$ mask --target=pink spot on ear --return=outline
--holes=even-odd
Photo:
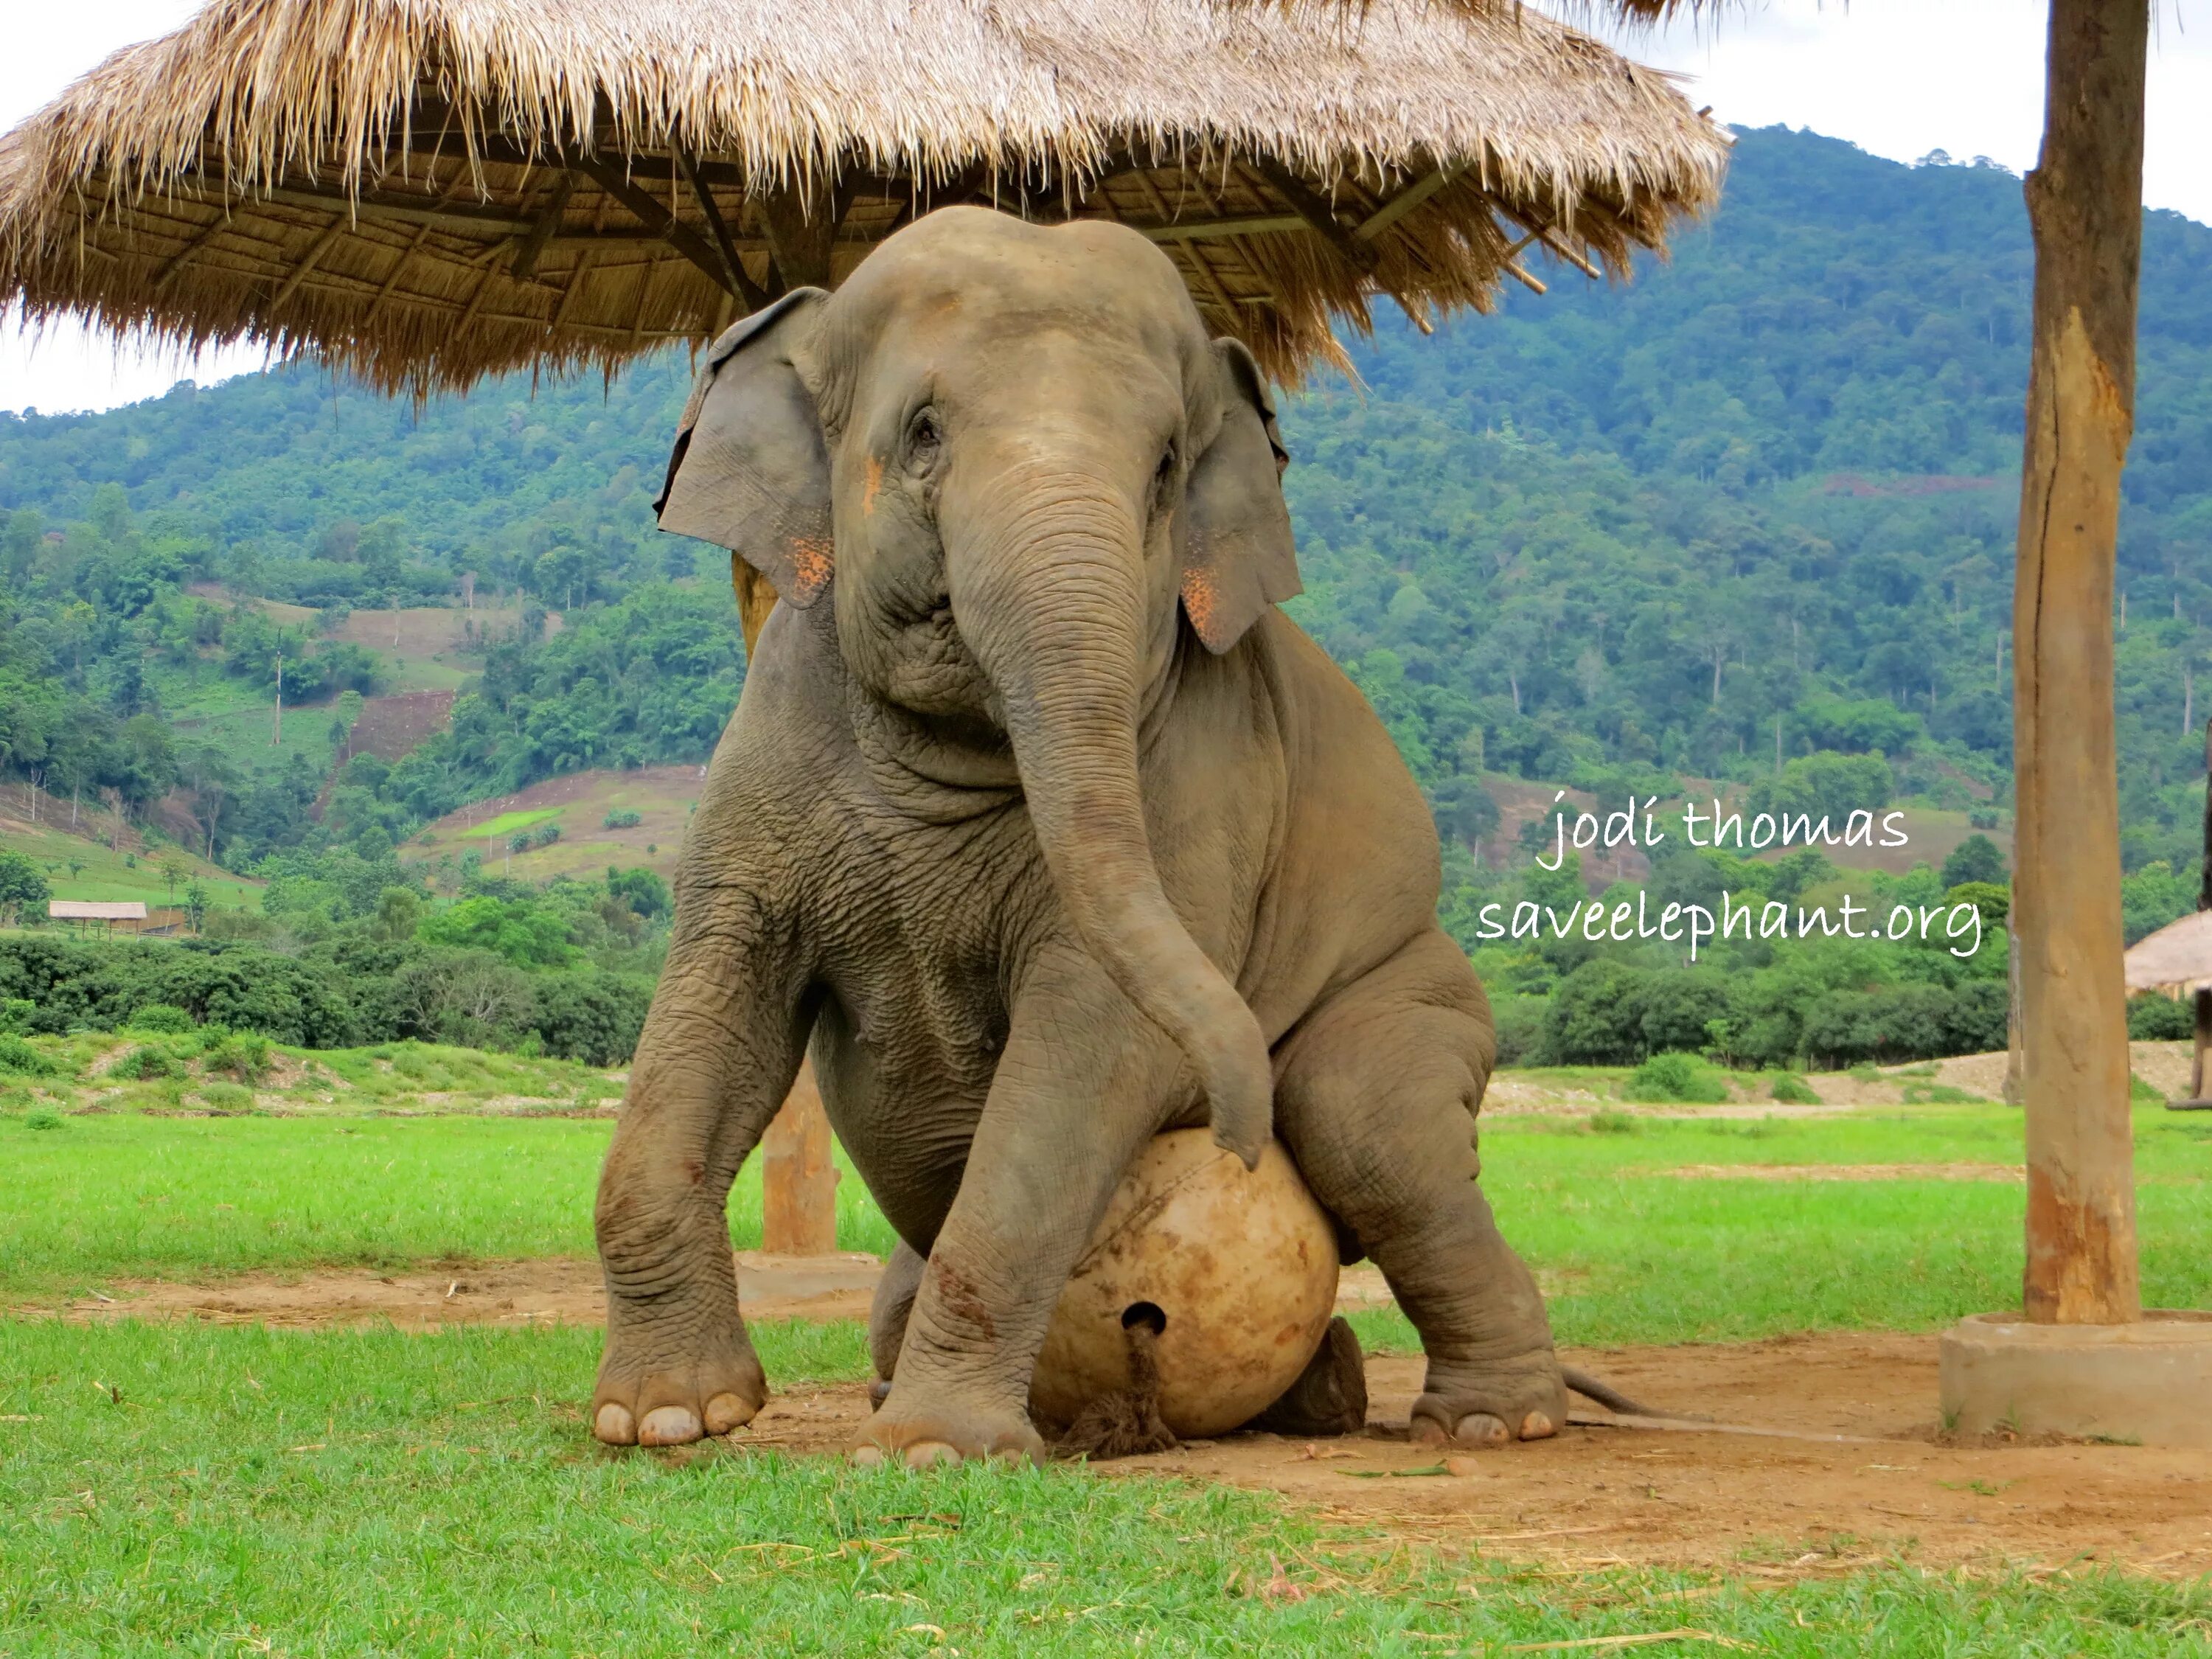
[[[1218,586],[1213,572],[1202,567],[1191,567],[1185,569],[1181,592],[1184,608],[1196,630],[1211,646],[1213,642],[1212,633],[1219,602]]]
[[[832,572],[832,543],[817,538],[793,538],[787,548],[795,574],[794,592],[790,596],[794,603],[803,605],[816,599],[830,582]]]

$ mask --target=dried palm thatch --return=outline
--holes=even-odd
[[[1532,243],[1595,276],[1662,246],[1673,220],[1715,201],[1729,141],[1662,76],[1534,11],[1455,11],[1413,0],[1370,0],[1356,18],[1218,7],[1212,0],[217,0],[180,32],[114,56],[0,143],[0,289],[34,321],[64,312],[192,344],[244,337],[320,354],[387,388],[454,386],[516,366],[611,368],[669,339],[698,340],[790,283],[836,281],[878,240],[930,205],[981,200],[1037,218],[1112,217],[1142,229],[1175,258],[1212,327],[1243,337],[1279,378],[1337,356],[1333,316],[1365,328],[1373,296],[1393,296],[1415,315],[1488,307]]]

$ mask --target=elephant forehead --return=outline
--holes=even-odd
[[[856,313],[893,313],[905,326],[960,332],[1003,327],[1026,317],[1042,320],[1078,317],[1089,326],[1122,325],[1133,332],[1203,336],[1194,307],[1170,259],[1147,240],[1125,227],[1097,221],[1039,226],[988,209],[940,209],[898,232],[870,254],[849,278],[842,294]]]

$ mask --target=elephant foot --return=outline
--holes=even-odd
[[[1247,1427],[1298,1437],[1355,1434],[1365,1426],[1368,1401],[1364,1358],[1354,1331],[1340,1315],[1331,1319],[1320,1347],[1297,1382]]]
[[[852,1462],[865,1468],[899,1462],[912,1469],[957,1465],[967,1460],[993,1458],[1039,1464],[1046,1459],[1045,1443],[1023,1411],[965,1401],[914,1385],[894,1382],[890,1394],[848,1449]]]
[[[590,1419],[594,1437],[609,1445],[672,1446],[727,1433],[752,1420],[769,1395],[763,1371],[747,1343],[699,1355],[665,1352],[654,1344],[621,1338],[611,1331],[591,1405]]]
[[[1480,1371],[1458,1371],[1444,1376],[1431,1370],[1428,1389],[1414,1403],[1411,1413],[1410,1437],[1416,1444],[1436,1449],[1486,1449],[1554,1436],[1567,1420],[1566,1390],[1556,1359],[1547,1349],[1537,1360]]]

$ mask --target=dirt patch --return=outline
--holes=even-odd
[[[1765,1075],[1737,1074],[1729,1080],[1738,1097],[1730,1103],[1705,1106],[1628,1103],[1615,1098],[1607,1087],[1581,1086],[1534,1073],[1502,1071],[1494,1074],[1484,1097],[1483,1111],[1492,1115],[1587,1115],[1601,1109],[1662,1117],[1735,1118],[1819,1116],[1858,1108],[1935,1103],[1926,1097],[1934,1091],[1955,1090],[1990,1103],[2001,1102],[2009,1055],[1999,1051],[1885,1067],[1871,1077],[1836,1071],[1803,1073],[1802,1079],[1819,1097],[1818,1103],[1782,1103],[1765,1097],[1771,1084]],[[2170,1099],[2186,1093],[2192,1049],[2188,1042],[2136,1042],[2130,1044],[2131,1065],[2135,1076]]]
[[[1836,1574],[1897,1558],[1927,1565],[2118,1565],[2183,1578],[2212,1570],[2212,1453],[2081,1444],[1953,1448],[1935,1443],[1937,1371],[1936,1337],[1839,1333],[1746,1344],[1572,1352],[1562,1356],[1650,1403],[1772,1433],[1650,1431],[1577,1422],[1555,1439],[1461,1460],[1467,1474],[1443,1474],[1437,1454],[1411,1446],[1402,1426],[1421,1379],[1420,1360],[1384,1356],[1370,1359],[1370,1425],[1365,1436],[1309,1442],[1246,1433],[1103,1467],[1109,1478],[1166,1474],[1277,1492],[1334,1521],[1381,1528],[1389,1536],[1578,1568],[1626,1564],[1719,1569],[1779,1582]],[[869,1413],[865,1389],[850,1385],[781,1394],[731,1443],[833,1454],[848,1443]]]
[[[349,737],[353,753],[368,753],[387,762],[398,760],[449,724],[455,693],[433,690],[366,699],[359,719]]]
[[[475,1262],[386,1274],[369,1269],[324,1271],[293,1275],[254,1272],[204,1285],[161,1281],[124,1281],[101,1295],[80,1297],[60,1308],[10,1310],[15,1315],[46,1313],[91,1322],[123,1319],[204,1319],[213,1322],[318,1327],[388,1322],[404,1329],[426,1330],[451,1325],[496,1323],[604,1324],[605,1303],[599,1264],[593,1259],[551,1259],[506,1262]],[[864,1253],[804,1259],[743,1251],[737,1255],[744,1311],[753,1319],[803,1318],[821,1321],[865,1317],[881,1263]]]
[[[1688,1179],[1745,1179],[1790,1182],[1873,1182],[1909,1180],[2020,1182],[2026,1179],[2021,1167],[1968,1163],[1796,1165],[1742,1164],[1697,1164],[1647,1172],[1655,1176]]]

